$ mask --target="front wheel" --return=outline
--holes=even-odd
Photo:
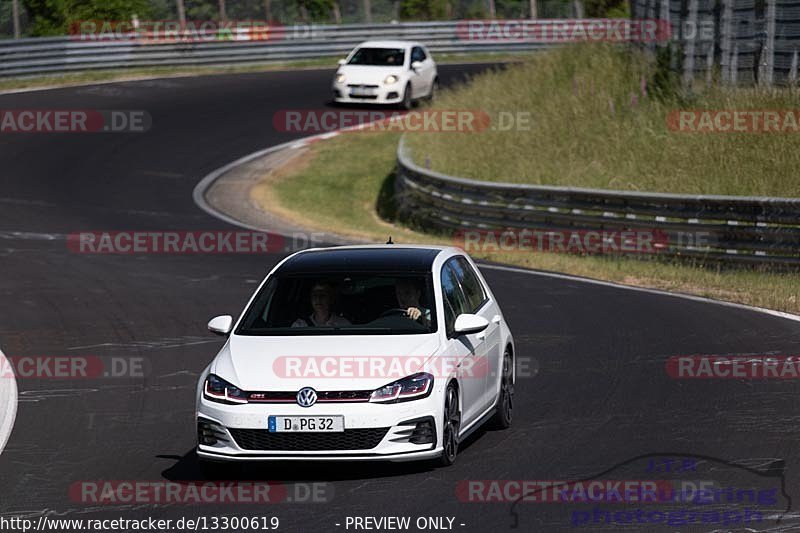
[[[458,451],[458,436],[460,425],[460,414],[459,407],[458,392],[455,386],[452,384],[448,386],[445,396],[445,401],[442,433],[443,451],[438,463],[442,466],[450,466],[455,462]]]
[[[405,110],[411,110],[413,106],[412,93],[411,85],[410,83],[406,85],[403,95],[403,98],[400,107]]]
[[[499,429],[506,429],[510,427],[513,419],[513,397],[514,393],[513,372],[513,359],[508,351],[505,351],[503,359],[503,365],[501,383],[497,404],[497,410],[493,419],[493,426]]]
[[[439,81],[437,77],[433,82],[429,93],[427,97],[428,102],[432,102],[435,100],[439,90]]]

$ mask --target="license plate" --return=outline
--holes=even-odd
[[[268,416],[268,432],[344,432],[344,416],[338,415],[333,416]]]
[[[355,87],[351,88],[351,95],[362,96],[369,96],[375,94],[374,89],[370,88],[360,87]]]

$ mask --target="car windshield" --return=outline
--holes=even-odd
[[[237,335],[370,335],[427,334],[437,330],[431,274],[408,275],[379,272],[359,273],[317,273],[313,275],[275,275],[264,285],[248,308],[236,332]]]
[[[351,57],[348,64],[357,65],[384,66],[402,66],[404,62],[405,50],[401,48],[359,48]]]

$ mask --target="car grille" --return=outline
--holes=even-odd
[[[366,94],[355,94],[351,91],[357,88],[368,89],[371,91],[377,91],[379,85],[357,84],[349,84],[348,87],[350,90],[349,94],[350,98],[355,99],[364,99],[368,100],[377,99],[378,95],[373,92]]]
[[[356,402],[368,402],[374,390],[356,390],[354,391],[317,391],[317,403],[323,403]],[[297,391],[265,391],[263,392],[248,392],[248,401],[251,403],[297,403]]]
[[[361,428],[332,433],[324,432],[292,433],[272,433],[265,429],[228,429],[239,447],[246,450],[303,451],[352,450],[365,450],[377,447],[390,428]]]

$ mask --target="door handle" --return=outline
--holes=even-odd
[[[498,313],[496,316],[495,314],[491,321],[494,324],[499,324],[502,318]]]

